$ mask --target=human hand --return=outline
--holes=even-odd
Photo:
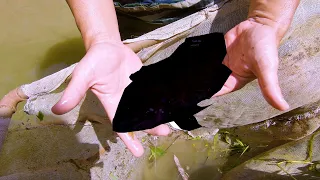
[[[225,39],[227,51],[227,54],[222,63],[232,70],[232,73],[220,91],[213,96],[218,96],[240,89],[248,83],[257,78],[260,87],[264,97],[270,105],[280,110],[286,110],[290,107],[283,97],[279,85],[277,71],[278,73],[278,66],[279,62],[278,53],[278,47],[280,39],[275,28],[256,22],[252,18],[241,23],[225,34]]]
[[[91,45],[85,56],[83,58],[78,64],[74,70],[71,81],[65,90],[62,97],[52,109],[55,114],[63,114],[71,110],[78,105],[85,95],[87,90],[89,89],[96,95],[103,105],[110,120],[114,118],[116,111],[118,105],[124,90],[131,82],[129,76],[140,69],[143,65],[137,55],[120,41],[118,42],[102,42]],[[129,150],[137,157],[142,155],[144,151],[142,145],[135,137],[131,137],[128,133],[118,133],[119,137],[123,140]],[[150,134],[161,136],[162,135],[167,135],[171,132],[167,125],[161,125],[152,129],[144,131]]]

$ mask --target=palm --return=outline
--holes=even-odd
[[[232,70],[232,74],[227,81],[221,91],[218,92],[215,96],[221,95],[241,88],[249,82],[257,78],[264,97],[271,105],[278,109],[283,110],[289,107],[283,99],[278,82],[277,72],[278,68],[278,56],[277,45],[278,47],[276,32],[271,27],[247,20],[241,23],[229,31],[225,36],[227,51],[227,55],[224,60],[223,63]]]
[[[99,45],[99,44],[90,48],[86,56],[79,64],[79,65],[73,74],[78,75],[84,75],[89,77],[81,77],[89,80],[87,90],[90,86],[91,89],[98,97],[106,109],[108,115],[110,119],[113,119],[117,106],[119,102],[124,89],[130,84],[129,75],[139,70],[142,66],[140,59],[129,49],[122,44],[118,45],[113,45],[105,44]],[[90,68],[86,67],[90,64]],[[83,72],[85,69],[86,73]],[[80,70],[81,72],[77,71]]]
[[[57,114],[62,114],[71,110],[78,105],[85,95],[87,90],[89,89],[96,94],[104,107],[110,120],[112,121],[124,90],[130,83],[129,75],[137,71],[142,67],[142,63],[136,54],[120,42],[121,43],[104,43],[92,45],[85,56],[76,67],[72,75],[72,78],[61,99],[52,109],[53,112]],[[143,152],[143,149],[140,143],[137,139],[133,138],[126,133],[117,133],[134,155],[141,156]],[[161,125],[155,128],[145,131],[151,134],[158,135],[167,135],[171,130],[165,125]]]

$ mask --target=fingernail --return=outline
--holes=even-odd
[[[280,100],[282,105],[283,105],[283,109],[281,110],[286,110],[290,108],[290,107],[286,100],[282,97]]]
[[[135,151],[136,152],[140,152],[141,150],[140,144],[135,141],[133,141],[133,147]]]
[[[60,115],[64,113],[61,112],[61,108],[67,103],[67,100],[63,100],[65,101],[60,102],[62,101],[58,101],[51,109],[51,111],[55,114]]]
[[[131,137],[128,133],[118,133],[122,138],[124,142],[129,149],[133,154],[134,156],[139,157],[143,155],[144,151],[143,147],[141,146],[140,142],[139,142]]]
[[[163,129],[159,135],[162,136],[167,136],[171,134],[173,132],[171,128],[169,128],[166,124],[165,126],[164,124]]]
[[[65,100],[61,102],[59,102],[59,105],[66,105],[64,104],[68,103],[68,99]]]
[[[55,104],[51,109],[52,112],[56,114],[58,110],[57,109],[57,104]]]

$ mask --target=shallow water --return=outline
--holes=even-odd
[[[0,98],[9,91],[23,84],[30,83],[80,60],[85,51],[80,34],[76,26],[72,15],[67,5],[64,1],[43,1],[38,0],[34,1],[0,1],[0,10],[1,14],[0,19],[3,25],[0,31],[0,41],[1,45],[0,52],[1,63],[0,68]],[[11,129],[18,128],[21,123],[25,123],[28,119],[21,109],[21,104],[18,110],[14,116],[10,127]]]
[[[180,161],[181,165],[189,176],[189,180],[219,180],[223,175],[234,167],[261,153],[285,143],[287,141],[275,141],[266,139],[262,139],[258,136],[259,132],[257,134],[253,133],[249,136],[246,134],[247,128],[241,127],[222,130],[220,131],[228,131],[232,137],[232,139],[237,138],[250,147],[241,156],[241,152],[230,151],[232,147],[225,141],[223,136],[220,132],[214,138],[206,139],[202,138],[198,139],[198,138],[193,139],[189,137],[189,139],[181,139],[172,142],[168,142],[163,138],[158,139],[157,144],[153,144],[166,151],[164,155],[156,159],[146,160],[143,172],[142,179],[147,180],[151,179],[156,180],[172,180],[181,179],[172,156],[176,155]],[[249,138],[252,136],[256,136],[258,138]]]
[[[82,39],[71,12],[65,1],[45,1],[36,0],[32,1],[0,1],[0,13],[1,11],[0,21],[4,25],[0,30],[0,63],[0,97],[2,97],[11,90],[19,86],[32,82],[55,72],[81,60],[85,53],[85,50]],[[159,25],[150,25],[145,28],[144,23],[130,20],[129,22],[124,16],[119,16],[120,29],[123,39],[140,35],[159,27]],[[29,119],[22,111],[22,105],[20,105],[17,112],[14,116],[10,128],[12,129],[19,128],[22,120],[26,121]]]
[[[165,155],[148,161],[145,166],[144,175],[144,180],[151,179],[160,180],[173,179],[179,179],[180,177],[173,159],[173,156],[176,155],[179,160],[181,165],[185,170],[191,179],[196,179],[210,177],[216,180],[221,174],[219,171],[219,166],[221,163],[226,161],[226,157],[222,156],[221,152],[216,152],[213,156],[213,154],[212,143],[206,141],[200,140],[178,140],[168,148]],[[158,147],[165,147],[169,143],[164,143]],[[212,161],[214,155],[216,160]]]
[[[78,30],[77,29],[70,11],[64,1],[2,1],[0,3],[0,10],[1,14],[0,19],[3,25],[0,31],[0,40],[1,45],[0,52],[1,57],[0,96],[2,96],[12,89],[22,84],[30,82],[40,78],[56,70],[79,60],[84,51]],[[56,12],[59,8],[59,13]]]

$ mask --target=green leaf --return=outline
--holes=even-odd
[[[236,140],[236,141],[239,145],[243,147],[244,146],[245,146],[243,142],[241,140],[237,139]]]
[[[143,143],[146,142],[146,138],[144,138],[146,137],[142,138],[142,140],[141,140]]]
[[[225,130],[220,130],[219,133],[224,134],[229,134],[231,133]]]
[[[112,171],[109,175],[110,179],[113,180],[118,180],[118,178],[114,175],[113,175]]]
[[[188,140],[200,140],[201,138],[201,136],[198,136],[194,137],[190,136],[189,135]]]
[[[154,146],[152,146],[150,147],[151,155],[149,156],[149,160],[152,158],[156,159],[157,158],[162,156],[166,153],[165,150],[162,149],[162,148]]]
[[[313,145],[315,137],[320,131],[315,133],[314,133],[308,143],[308,155],[307,160],[311,162],[312,161],[313,149]]]
[[[227,135],[225,137],[225,142],[231,145],[232,142],[230,137]]]
[[[213,149],[213,157],[216,157],[216,153],[217,153],[219,146],[219,134],[218,133],[214,135],[214,137],[213,144],[211,148]]]
[[[40,121],[43,121],[44,117],[44,114],[40,111],[39,110],[37,117]]]

